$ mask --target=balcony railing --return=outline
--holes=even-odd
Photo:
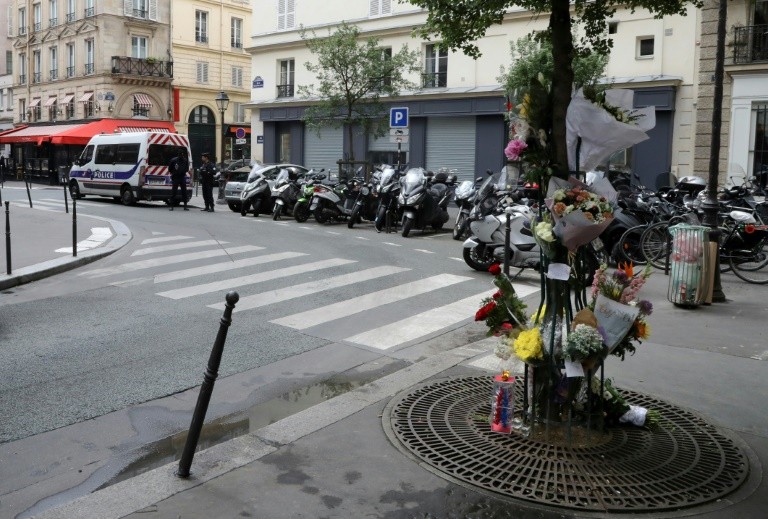
[[[95,8],[93,7],[89,7],[84,10],[84,15],[86,18],[91,17],[93,17],[95,14]]]
[[[52,28],[57,26],[58,24],[58,19],[56,18],[51,18],[49,21],[49,27]]]
[[[32,83],[34,84],[42,82],[41,81],[42,75],[40,72],[36,72],[32,74]]]
[[[150,58],[138,58],[119,56],[112,56],[112,74],[126,74],[140,76],[161,77],[173,78],[173,62],[169,62],[157,60]]]
[[[434,73],[422,73],[422,84],[423,88],[437,88],[446,87],[447,83],[447,72],[438,72]]]
[[[196,42],[199,43],[208,43],[208,38],[207,34],[196,34]]]
[[[94,63],[86,63],[84,66],[84,74],[86,75],[90,75],[94,73],[95,67]]]
[[[148,11],[140,9],[133,9],[133,17],[137,18],[146,19],[148,16]]]
[[[58,78],[58,71],[57,69],[54,69],[50,70],[50,79],[51,81],[59,79]]]
[[[27,31],[27,30],[26,26],[20,26],[18,29],[18,35],[21,36],[26,35]]]
[[[42,29],[42,23],[40,22],[35,22],[33,26],[33,31],[36,32],[40,32]]]
[[[746,64],[756,62],[763,62],[768,61],[768,24],[739,27],[734,27],[734,64]]]
[[[24,74],[20,75],[19,76],[19,83],[22,84],[26,84],[27,82],[27,76]]]
[[[71,78],[74,77],[75,73],[75,67],[73,66],[69,66],[67,67],[66,68],[66,76],[67,78]]]
[[[73,11],[72,13],[67,13],[66,16],[66,21],[67,23],[72,22],[76,20],[76,15]]]
[[[294,95],[294,84],[285,84],[283,85],[277,85],[277,98],[291,97],[295,96]]]

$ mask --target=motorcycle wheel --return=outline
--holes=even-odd
[[[240,212],[241,216],[246,216],[248,212],[250,206],[250,202],[246,201],[241,204],[241,207]]]
[[[329,218],[323,213],[323,209],[321,205],[318,205],[315,210],[314,213],[314,217],[316,222],[320,224],[323,224],[329,221]]]
[[[455,224],[452,234],[453,240],[461,240],[465,234],[465,230],[464,228],[466,220],[466,214],[460,213]]]
[[[302,223],[307,221],[310,215],[309,206],[307,203],[297,202],[294,207],[293,212],[294,218],[297,222]]]
[[[382,206],[378,210],[374,223],[374,226],[377,232],[381,232],[384,227],[386,221],[387,215],[386,207]]]
[[[413,224],[413,219],[404,216],[402,224],[402,229],[401,233],[403,237],[408,237],[409,234]]]
[[[490,267],[496,261],[491,250],[487,250],[483,257],[478,256],[477,251],[477,247],[463,248],[463,258],[466,264],[476,271],[487,272]]]
[[[354,224],[358,222],[360,210],[360,206],[356,205],[351,214],[348,223],[348,228],[352,229],[354,226]]]
[[[274,221],[280,220],[282,212],[282,208],[283,206],[279,204],[275,204],[274,207],[273,211],[272,218]]]
[[[261,199],[258,199],[254,201],[253,206],[253,215],[254,217],[258,217],[261,203]]]

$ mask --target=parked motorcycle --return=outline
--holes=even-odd
[[[246,216],[251,208],[255,218],[262,212],[272,212],[272,188],[266,177],[261,172],[254,172],[249,177],[244,187],[240,197],[241,203],[241,216]]]
[[[364,219],[370,221],[374,221],[376,217],[378,202],[375,188],[380,180],[378,173],[373,175],[371,181],[365,182],[361,179],[356,178],[348,183],[349,191],[349,198],[354,198],[354,204],[347,224],[349,229],[353,228],[356,223],[360,223]]]
[[[284,213],[291,214],[300,195],[301,189],[299,183],[302,174],[291,171],[287,169],[281,169],[275,181],[275,185],[272,189],[272,200],[273,210],[272,214],[273,220],[279,220]]]
[[[468,229],[468,218],[471,210],[474,204],[475,196],[477,192],[476,187],[476,181],[464,180],[456,187],[454,197],[455,202],[459,209],[455,221],[452,235],[454,240],[460,240],[466,237]]]
[[[410,168],[401,181],[401,191],[398,198],[398,203],[401,214],[402,236],[407,237],[413,227],[423,230],[429,225],[436,230],[441,229],[444,223],[448,221],[449,217],[447,210],[447,205],[451,194],[446,183],[447,177],[431,184],[424,168]]]
[[[400,172],[390,166],[386,166],[382,170],[377,188],[378,197],[378,206],[374,226],[378,233],[386,228],[387,232],[396,224],[398,215],[398,208],[397,203],[400,190]]]
[[[317,223],[325,223],[332,219],[340,219],[350,215],[355,203],[356,199],[348,196],[349,190],[346,183],[340,183],[335,185],[315,184],[314,190],[310,205],[310,211],[313,215]]]
[[[301,188],[299,197],[294,205],[292,213],[295,220],[300,223],[306,222],[311,215],[310,206],[314,193],[315,184],[321,183],[326,177],[324,168],[317,173],[307,175],[303,182],[300,181]]]

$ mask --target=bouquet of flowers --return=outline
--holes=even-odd
[[[489,269],[490,273],[494,275],[494,284],[498,289],[493,295],[482,300],[481,307],[475,314],[475,321],[484,321],[488,327],[487,336],[495,336],[506,335],[516,328],[524,327],[528,321],[525,312],[526,305],[519,299],[509,278],[503,273],[499,264],[493,264]]]
[[[608,181],[602,182],[598,181],[589,187],[573,178],[566,181],[556,178],[552,178],[547,192],[548,196],[545,202],[551,213],[554,222],[553,233],[571,252],[597,238],[613,219],[613,208],[616,198],[616,193]]]
[[[623,263],[612,274],[608,274],[606,265],[602,265],[596,272],[591,290],[591,300],[590,307],[595,313],[599,323],[603,328],[606,342],[611,354],[624,358],[627,353],[634,354],[636,350],[635,342],[639,344],[650,336],[650,329],[647,320],[654,308],[649,301],[639,299],[638,294],[652,271],[648,265],[642,272],[635,274],[632,263]]]

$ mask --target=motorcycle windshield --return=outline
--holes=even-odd
[[[275,180],[275,187],[279,187],[289,182],[289,174],[288,170],[284,169],[281,169],[278,175]]]
[[[390,183],[395,172],[393,168],[387,168],[382,171],[381,174],[379,181],[380,185],[384,186]]]
[[[426,177],[422,168],[413,168],[408,171],[401,181],[402,183],[402,189],[404,193],[409,194],[414,193],[426,184]]]
[[[461,199],[467,198],[471,195],[473,188],[474,182],[467,180],[461,182],[455,191],[455,197]]]

